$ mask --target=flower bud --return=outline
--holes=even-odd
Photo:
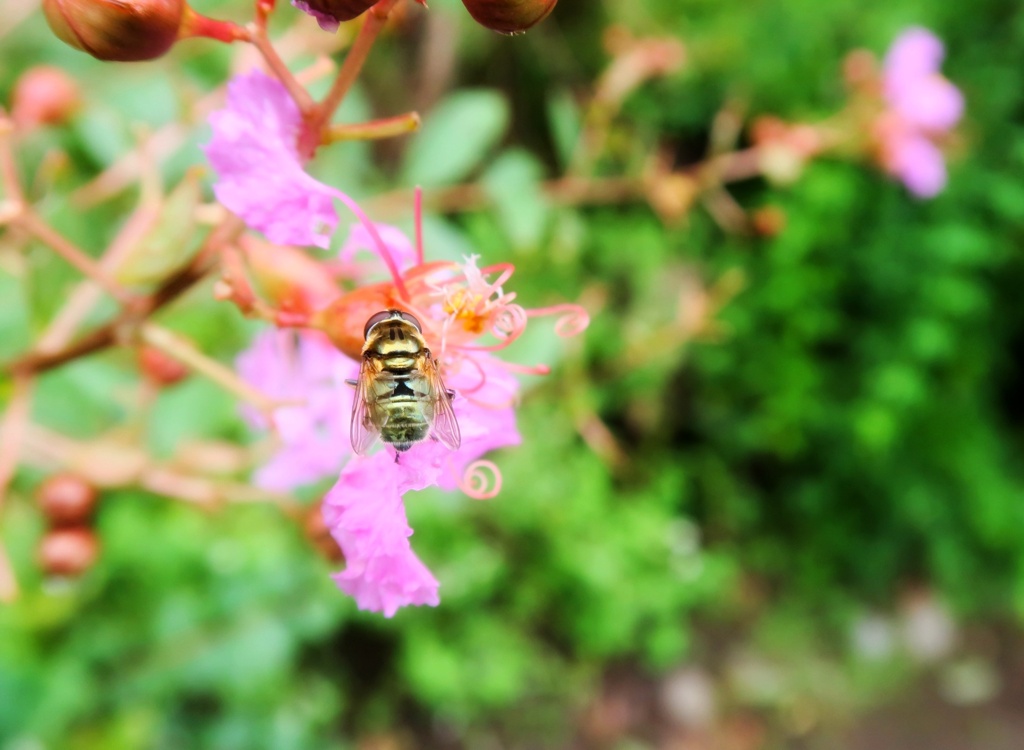
[[[47,575],[65,577],[76,577],[87,571],[97,560],[100,550],[99,542],[95,534],[85,528],[53,529],[42,538],[38,550],[38,560],[41,568]]]
[[[36,66],[25,71],[16,82],[12,95],[11,114],[14,121],[19,128],[27,129],[43,125],[55,125],[64,123],[81,103],[77,84],[69,75],[59,68],[51,66]]]
[[[150,381],[159,386],[170,386],[179,382],[188,376],[189,370],[185,365],[156,348],[151,346],[141,346],[137,351],[137,363],[142,375]]]
[[[163,55],[175,42],[185,14],[185,0],[43,0],[43,10],[50,27],[61,40],[101,60],[112,61],[138,61],[154,59]]]
[[[97,494],[95,487],[78,475],[67,473],[60,473],[49,477],[37,488],[36,496],[41,511],[54,526],[66,526],[83,524],[88,520],[96,504]]]
[[[326,306],[340,295],[340,291],[323,264],[312,259],[304,252],[294,247],[273,245],[248,235],[239,242],[248,262],[248,268],[260,296],[282,313],[305,317]]]
[[[292,0],[293,6],[315,18],[322,29],[331,32],[336,31],[340,23],[356,18],[375,4],[377,0]]]
[[[475,20],[482,25],[497,32],[507,34],[515,34],[524,32],[548,16],[555,7],[557,0],[463,0],[464,5]]]
[[[393,288],[386,284],[379,284],[359,289],[341,296],[314,316],[313,324],[324,332],[338,349],[351,358],[359,361],[364,343],[364,329],[366,321],[373,315],[383,310],[393,309],[400,306],[393,293]]]
[[[304,520],[304,530],[313,547],[328,561],[336,563],[344,561],[344,556],[338,544],[330,533],[323,516],[321,504],[316,504],[307,514]]]

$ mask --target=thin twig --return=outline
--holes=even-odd
[[[140,328],[140,337],[146,343],[159,350],[215,383],[230,393],[251,404],[269,416],[275,408],[282,405],[266,394],[255,388],[240,378],[234,371],[199,351],[189,340],[151,322],[144,322]]]
[[[129,306],[135,301],[134,297],[103,270],[95,260],[51,227],[31,210],[26,209],[16,219],[17,224],[41,241],[49,246],[59,255],[83,274],[94,281],[124,306]]]
[[[141,170],[141,193],[138,205],[106,250],[99,262],[99,267],[105,274],[114,274],[145,236],[155,225],[159,217],[161,196],[159,172],[143,142],[139,147]],[[42,352],[52,352],[66,345],[79,325],[98,302],[102,289],[95,281],[85,280],[77,285],[44,331],[36,345],[36,350]]]
[[[60,351],[49,353],[34,350],[0,367],[0,372],[12,374],[28,374],[44,372],[79,358],[102,350],[118,343],[125,329],[134,325],[175,300],[204,278],[215,266],[218,252],[222,245],[235,239],[244,230],[244,224],[236,216],[230,216],[209,235],[203,246],[190,263],[163,282],[159,288],[150,295],[140,299],[134,309],[126,310],[115,319],[95,329]]]
[[[25,201],[14,157],[13,144],[13,137],[14,127],[13,122],[7,115],[6,111],[0,106],[0,184],[3,188],[8,202],[15,204],[21,204]]]
[[[380,0],[366,14],[364,23],[355,41],[346,56],[343,64],[328,93],[323,100],[315,109],[308,121],[310,131],[317,133],[321,132],[342,102],[361,71],[378,36],[392,10],[400,0]]]
[[[31,410],[32,380],[28,375],[14,378],[13,393],[0,423],[0,519],[2,519],[3,508],[9,486],[17,466],[22,435],[29,421]],[[11,602],[17,597],[19,588],[3,544],[0,538],[0,602]]]

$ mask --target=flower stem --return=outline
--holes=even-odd
[[[25,210],[17,218],[17,223],[38,239],[48,245],[71,265],[94,281],[124,306],[130,306],[135,298],[119,284],[91,257],[52,228],[31,210]]]
[[[181,336],[151,322],[142,323],[140,330],[142,340],[212,381],[234,395],[250,403],[262,412],[268,415],[279,405],[276,401],[239,378],[233,371],[199,351],[190,341]]]
[[[24,200],[23,194],[17,172],[13,149],[12,138],[14,127],[13,123],[1,106],[0,109],[0,182],[8,203],[12,204],[11,214],[17,215],[17,209]]]
[[[177,299],[201,280],[212,270],[221,247],[237,238],[244,229],[243,221],[231,215],[210,233],[201,249],[189,264],[169,277],[151,294],[140,299],[137,308],[124,310],[117,318],[93,330],[66,347],[56,352],[42,352],[36,349],[0,366],[0,372],[13,375],[40,373],[60,366],[68,362],[118,344],[121,340],[123,331]]]
[[[0,514],[2,514],[3,502],[6,497],[8,487],[16,469],[20,452],[19,448],[23,432],[29,421],[31,410],[32,380],[27,376],[19,376],[14,379],[13,392],[0,423]],[[0,542],[0,602],[10,603],[18,596],[18,584],[1,539]]]
[[[207,38],[227,43],[232,43],[238,41],[250,41],[251,36],[249,30],[242,26],[230,21],[214,19],[196,12],[186,4],[181,27],[178,35],[178,39],[198,37]]]
[[[259,15],[257,21],[248,25],[249,40],[257,49],[273,74],[284,86],[302,113],[306,115],[315,109],[315,104],[308,92],[297,80],[278,53],[268,38],[264,16],[261,23]]]
[[[380,0],[367,12],[365,21],[337,76],[324,100],[312,112],[307,120],[310,131],[317,133],[322,131],[340,105],[361,71],[372,48],[391,11],[401,0]]]
[[[323,145],[340,141],[361,140],[375,140],[396,137],[410,133],[419,129],[422,120],[417,112],[409,112],[395,117],[374,120],[367,123],[336,125],[325,128],[320,139]]]

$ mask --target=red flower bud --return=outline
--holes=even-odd
[[[88,520],[96,504],[97,494],[95,487],[78,475],[67,473],[61,473],[49,477],[37,488],[36,495],[40,509],[53,526],[61,526],[82,524]]]
[[[49,66],[36,66],[23,73],[16,83],[13,91],[11,111],[13,120],[21,128],[30,128],[45,124],[62,124],[81,103],[77,83],[60,68]]]
[[[340,295],[341,291],[331,278],[323,264],[312,259],[304,252],[294,247],[274,245],[249,236],[241,239],[240,244],[248,261],[248,267],[259,295],[282,313],[305,317],[326,306]]]
[[[368,318],[382,310],[393,309],[400,306],[390,285],[383,283],[361,288],[341,296],[314,316],[314,322],[331,340],[338,349],[351,358],[360,361],[364,337],[363,331]]]
[[[99,557],[100,547],[97,537],[89,530],[82,528],[52,530],[44,536],[38,549],[38,558],[40,566],[47,575],[66,577],[76,577],[87,571]]]
[[[157,385],[166,387],[178,383],[189,375],[189,370],[185,365],[156,348],[149,346],[141,346],[137,351],[137,360],[139,368],[143,376]]]
[[[555,7],[557,0],[463,0],[464,5],[475,20],[482,25],[492,30],[506,34],[515,34],[524,32],[548,16]]]
[[[339,23],[354,19],[366,11],[375,4],[378,0],[295,0],[292,5],[314,17],[322,29],[333,32],[337,30]]]
[[[101,60],[112,61],[138,61],[154,59],[163,55],[175,42],[185,14],[185,0],[43,0],[43,9],[50,27],[59,38],[73,47],[80,49]]]
[[[336,563],[344,561],[344,556],[338,544],[333,537],[323,518],[321,504],[317,504],[309,510],[304,520],[304,530],[313,547],[328,561]]]

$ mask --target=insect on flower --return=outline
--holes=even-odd
[[[460,431],[451,403],[454,393],[445,387],[438,366],[426,344],[419,321],[411,315],[400,310],[386,310],[371,316],[365,326],[359,379],[351,382],[356,388],[351,425],[351,440],[354,453],[365,454],[378,437],[401,453],[430,436],[454,451],[461,445]]]

